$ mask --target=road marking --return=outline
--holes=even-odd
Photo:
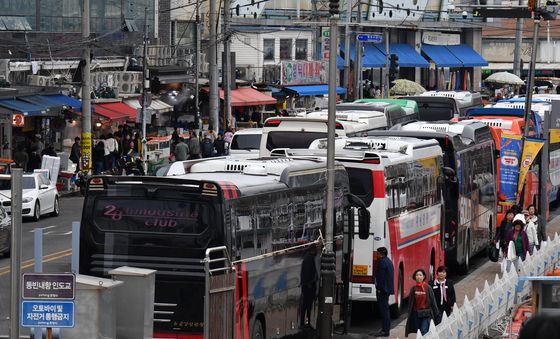
[[[43,256],[43,263],[48,262],[54,261],[65,257],[71,256],[72,252],[71,248],[63,251],[53,253]],[[24,261],[21,265],[21,269],[30,268],[28,267],[33,267],[35,263],[34,259]],[[7,266],[0,268],[0,276],[6,275],[10,273],[10,266]]]
[[[35,229],[39,229],[43,230],[43,231],[48,229],[55,228],[58,226],[56,225],[52,225],[50,226],[49,226],[41,228],[36,228],[32,230],[28,231],[31,233],[35,233],[34,232]]]
[[[65,233],[60,234],[63,235],[71,235],[72,233],[72,231],[69,231]]]

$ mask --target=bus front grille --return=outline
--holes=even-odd
[[[204,266],[201,262],[202,258],[198,259],[194,258],[156,257],[148,256],[115,255],[108,254],[92,254],[90,262],[90,273],[94,275],[109,276],[109,271],[122,266],[129,266],[139,268],[157,270],[156,275],[184,277],[193,277],[204,278]]]

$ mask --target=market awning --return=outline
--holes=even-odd
[[[268,105],[277,103],[276,99],[269,95],[264,94],[259,91],[252,88],[238,88],[231,91],[231,106],[236,107],[247,106]],[[221,88],[219,91],[219,96],[221,100],[224,100],[224,93]],[[207,92],[210,90],[207,88],[202,89]]]
[[[127,120],[132,121],[136,121],[136,110],[133,108],[121,102],[116,102],[112,103],[98,103],[94,104],[95,109],[95,113],[108,119],[114,121],[125,121]]]
[[[35,105],[47,107],[49,115],[56,115],[60,114],[60,112],[64,107],[64,105],[58,102],[51,100],[46,96],[38,95],[31,95],[25,96],[18,97],[18,99]]]
[[[173,106],[170,105],[160,100],[153,99],[151,105],[148,107],[151,109],[156,113],[163,113],[173,111]],[[125,100],[124,103],[125,103],[129,106],[135,109],[141,109],[141,105],[137,99],[132,99],[130,100]]]
[[[57,102],[65,106],[67,106],[71,108],[76,112],[81,112],[82,108],[82,104],[81,100],[70,97],[65,95],[60,94],[57,94],[53,95],[44,95],[45,98],[52,101]]]
[[[423,44],[421,50],[439,67],[463,67],[463,63],[445,46],[443,45],[435,45]]]
[[[386,63],[385,54],[383,53],[371,43],[364,43],[363,45],[362,68],[376,68],[385,67]],[[353,60],[355,59],[355,46],[351,44],[350,51],[350,59]],[[343,46],[341,49],[343,52],[345,49]]]
[[[465,44],[458,45],[451,45],[445,46],[449,51],[463,63],[463,67],[472,67],[487,66],[488,62],[479,54],[471,47]]]
[[[389,53],[398,55],[398,62],[400,67],[415,67],[428,68],[429,64],[413,47],[407,44],[389,44]],[[380,50],[383,55],[385,55],[385,48],[377,45],[373,45]]]
[[[4,107],[4,108],[22,113],[25,116],[49,116],[49,109],[44,106],[38,105],[23,101],[14,99],[0,99],[0,107]]]
[[[324,84],[325,85],[309,85],[293,86],[289,86],[285,87],[286,90],[291,91],[296,93],[300,96],[307,96],[324,95],[328,95],[328,85]],[[336,87],[336,94],[346,94],[346,89],[341,87]]]

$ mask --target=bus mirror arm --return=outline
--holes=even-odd
[[[442,167],[442,171],[445,177],[445,179],[453,183],[456,183],[457,181],[456,173],[455,172],[452,168],[448,167]]]

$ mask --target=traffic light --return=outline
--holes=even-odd
[[[398,56],[395,54],[391,54],[390,57],[389,77],[391,83],[392,82],[398,78],[399,72]]]

